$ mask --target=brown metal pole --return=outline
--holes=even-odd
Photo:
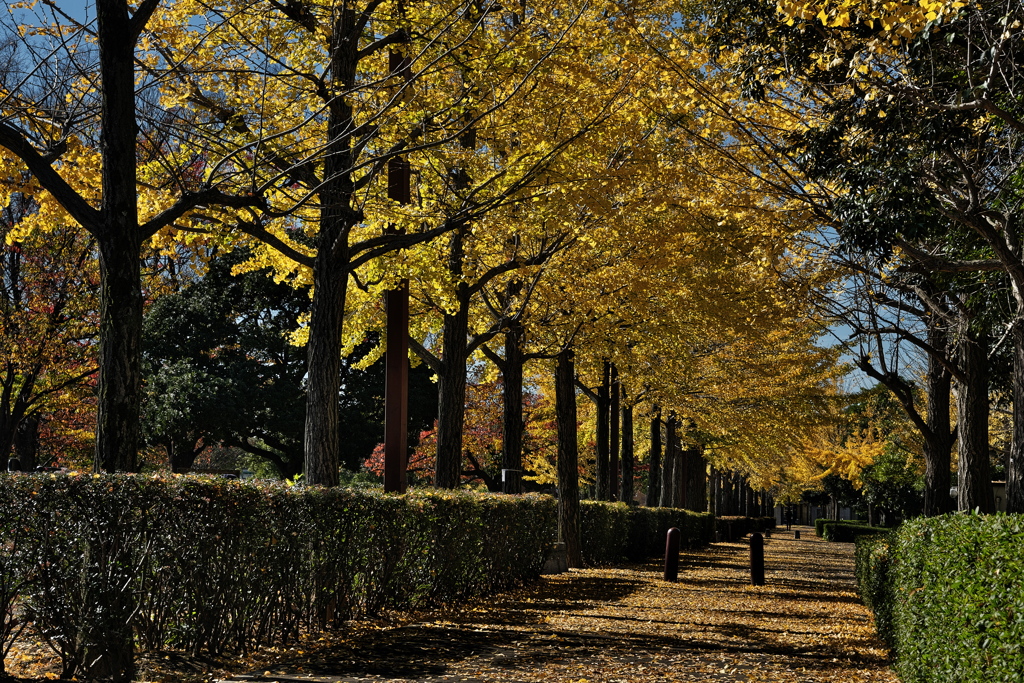
[[[666,537],[666,547],[664,565],[664,580],[673,582],[677,581],[678,574],[679,556],[681,533],[678,528],[674,527],[668,530]]]
[[[610,393],[609,416],[610,437],[609,452],[609,501],[616,501],[620,499],[620,440],[621,432],[620,385],[616,365],[610,364]]]
[[[753,533],[750,537],[749,545],[750,561],[750,568],[751,584],[755,586],[761,586],[765,585],[764,563],[764,541],[762,535],[758,533]]]
[[[385,386],[384,488],[386,492],[404,493],[407,486],[408,381],[409,287],[408,280],[402,280],[397,287],[385,294],[387,340],[385,354],[386,377]],[[403,205],[411,202],[411,171],[409,161],[403,157],[394,157],[388,163],[388,198]],[[397,52],[390,52],[389,57],[389,67],[392,74],[399,75],[406,81],[411,78],[411,64],[408,58]]]
[[[384,484],[385,492],[402,493],[406,491],[408,403],[408,313],[409,295],[408,282],[403,280],[396,289],[388,291],[385,295],[387,326],[385,401]]]

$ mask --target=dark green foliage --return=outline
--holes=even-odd
[[[282,478],[291,478],[302,470],[305,417],[306,348],[290,344],[289,334],[300,327],[300,317],[310,309],[309,290],[276,281],[268,270],[233,274],[231,269],[246,258],[245,252],[234,252],[212,260],[207,273],[181,290],[158,298],[147,312],[143,330],[143,368],[144,376],[143,433],[149,444],[163,446],[174,471],[187,470],[204,447],[217,443],[241,450],[270,462]],[[351,367],[373,349],[377,340],[371,337],[342,363],[339,402],[343,468],[356,472],[383,437],[384,367],[383,358],[362,371]],[[429,369],[422,365],[409,371],[409,444],[416,444],[421,431],[430,427],[437,415],[436,389]]]
[[[815,532],[818,537],[823,537],[824,529],[825,524],[838,521],[842,521],[847,524],[866,525],[867,522],[860,520],[836,520],[825,518],[819,518],[814,521]]]
[[[822,525],[822,538],[827,541],[834,542],[855,542],[858,537],[882,534],[887,533],[889,529],[881,527],[868,526],[861,522],[837,521],[828,521]]]
[[[862,472],[863,490],[864,501],[878,509],[887,511],[902,520],[920,514],[923,506],[923,478],[916,463],[902,454],[887,447],[875,460],[872,464],[865,467]]]
[[[624,560],[641,561],[664,554],[667,530],[674,527],[679,528],[681,533],[681,548],[692,548],[706,545],[712,541],[714,517],[707,513],[698,513],[683,509],[634,507],[621,503],[610,503],[594,501],[580,501],[580,532],[583,558],[586,565],[602,565]]]
[[[343,621],[389,608],[404,609],[491,592],[537,578],[555,530],[555,500],[545,496],[504,497],[483,494],[418,492],[401,497],[363,489],[311,489],[181,477],[169,479],[126,476],[70,476],[32,475],[0,479],[0,519],[19,520],[3,529],[0,586],[16,586],[40,634],[61,657],[68,677],[123,638],[144,650],[170,647],[196,653],[244,652],[266,644],[294,641],[300,632],[342,627]]]
[[[588,565],[610,564],[625,559],[629,542],[630,520],[630,507],[623,503],[609,503],[597,501],[580,501],[580,531],[581,545],[584,562]]]
[[[306,370],[306,351],[289,343],[288,334],[300,326],[299,318],[310,309],[308,290],[275,281],[269,272],[263,271],[234,275],[231,269],[246,256],[239,251],[212,261],[206,274],[178,292],[159,297],[146,313],[143,329],[143,369],[145,381],[142,428],[147,442],[165,447],[171,465],[176,471],[188,469],[203,447],[215,443],[236,447],[272,462],[281,476],[290,478],[302,470],[305,403],[303,380]]]
[[[767,530],[774,529],[776,525],[774,517],[721,516],[715,519],[715,529],[718,533],[721,540],[726,541],[738,540],[751,533],[763,533]]]
[[[893,642],[892,621],[892,598],[890,593],[891,585],[889,578],[891,534],[870,534],[856,537],[855,571],[862,600],[873,612],[875,627],[880,638],[891,647]]]
[[[905,683],[941,681],[961,683],[1020,682],[1024,666],[1024,590],[1024,554],[1020,551],[1024,542],[1024,515],[1000,515],[950,514],[939,517],[921,518],[906,522],[888,538],[870,544],[860,541],[858,572],[866,602],[870,600],[882,634],[894,649],[896,671]]]

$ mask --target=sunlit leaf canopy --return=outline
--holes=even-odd
[[[797,171],[775,145],[785,131],[805,128],[813,119],[811,104],[786,91],[756,103],[742,97],[741,84],[728,68],[710,62],[699,9],[667,3],[533,2],[506,7],[461,2],[255,5],[244,2],[184,2],[165,4],[152,16],[136,53],[138,90],[148,109],[139,142],[139,192],[142,219],[156,215],[181,191],[211,185],[266,197],[266,205],[243,210],[202,206],[154,236],[154,245],[168,254],[247,245],[255,256],[242,269],[275,268],[279,278],[309,285],[324,212],[332,210],[331,180],[345,173],[355,216],[347,243],[368,242],[392,231],[416,235],[456,222],[465,228],[465,258],[459,273],[445,266],[450,234],[360,262],[345,308],[344,354],[383,326],[380,294],[404,278],[413,284],[413,337],[436,348],[440,316],[451,309],[453,291],[512,260],[472,301],[471,333],[492,327],[498,292],[514,292],[500,303],[525,323],[527,350],[544,357],[570,342],[575,348],[582,382],[591,384],[602,361],[613,360],[630,395],[645,409],[655,405],[695,424],[713,463],[760,477],[765,486],[819,419],[841,373],[835,352],[818,347],[821,326],[808,302],[837,275],[821,260],[812,238],[822,225],[809,198],[825,189],[801,183]],[[59,164],[83,194],[96,193],[97,145],[86,127],[70,138]],[[330,59],[346,21],[364,15],[358,63],[337,65]],[[412,202],[389,200],[387,164],[400,155],[412,168]],[[93,81],[84,76],[70,83],[63,98],[84,115],[97,105]],[[39,211],[18,229],[29,230],[72,221],[42,194]],[[15,191],[39,191],[6,154],[4,177],[23,179]],[[83,56],[93,50],[88,27],[45,32],[75,36]],[[350,166],[332,167],[331,142],[345,136]],[[38,111],[26,111],[42,137],[61,137]],[[327,129],[339,109],[350,115],[344,131]],[[535,256],[556,242],[560,247],[541,260]],[[292,335],[297,344],[306,340],[304,327]]]

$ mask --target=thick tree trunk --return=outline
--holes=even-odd
[[[700,512],[707,510],[707,487],[706,466],[700,446],[696,446],[687,450],[687,509]]]
[[[610,362],[604,361],[602,367],[602,379],[597,392],[596,415],[596,488],[595,499],[601,501],[609,500],[610,483],[609,472],[610,424],[609,415],[610,393]]]
[[[558,438],[557,457],[557,467],[559,498],[559,526],[563,541],[566,545],[568,567],[582,567],[581,542],[579,528],[579,478],[577,431],[577,416],[573,354],[571,350],[563,350],[558,356],[556,364],[555,383],[556,417]]]
[[[650,444],[647,499],[646,506],[651,507],[660,506],[662,491],[662,455],[660,410],[655,407],[655,413],[650,422]]]
[[[609,388],[610,392],[609,413],[609,494],[607,500],[612,501],[619,501],[619,480],[620,468],[619,459],[620,437],[620,387],[617,370],[614,364],[610,364]]]
[[[464,229],[458,229],[452,233],[449,245],[448,270],[457,280],[455,310],[446,313],[443,320],[441,369],[438,375],[438,396],[439,400],[437,438],[437,451],[435,469],[435,486],[442,488],[454,488],[459,485],[462,459],[463,431],[465,416],[466,378],[466,362],[468,354],[469,308],[470,293],[467,285],[459,280],[463,272],[464,250]]]
[[[634,505],[634,424],[632,407],[623,407],[622,412],[622,440],[621,463],[621,500],[629,505]]]
[[[304,445],[304,481],[310,485],[337,486],[339,481],[340,446],[339,413],[339,398],[341,371],[342,322],[347,291],[348,274],[345,265],[347,259],[331,257],[331,250],[323,246],[333,234],[322,222],[321,231],[321,247],[318,252],[314,269],[314,291],[307,346],[307,397]]]
[[[15,435],[14,444],[14,454],[19,459],[23,471],[29,472],[34,471],[38,464],[37,459],[39,440],[39,418],[33,414],[23,419],[19,425]]]
[[[94,467],[95,471],[136,471],[140,433],[139,418],[141,379],[139,358],[142,322],[142,302],[140,268],[141,240],[138,222],[136,175],[136,144],[134,43],[124,38],[130,35],[129,14],[125,0],[98,0],[96,5],[101,87],[101,119],[100,142],[102,158],[101,189],[101,225],[95,227],[101,268],[100,349],[96,446]]]
[[[709,511],[714,516],[718,516],[718,502],[717,495],[718,485],[717,470],[712,467],[710,471],[708,487],[709,491]]]
[[[676,463],[673,469],[673,481],[672,486],[674,490],[673,497],[674,505],[671,507],[683,509],[686,509],[686,458],[683,452],[683,444],[678,431],[676,431],[672,452],[672,459]],[[675,425],[677,429],[682,425],[677,421]]]
[[[1024,320],[1019,319],[1014,323],[1013,334],[1014,348],[1013,377],[1013,435],[1008,458],[1006,476],[1006,513],[1024,513]]]
[[[927,405],[925,437],[923,451],[925,466],[924,515],[935,516],[952,511],[955,507],[950,491],[951,479],[951,453],[954,439],[950,425],[950,399],[951,377],[949,372],[938,359],[930,354],[926,382]],[[944,352],[947,347],[944,330],[932,323],[928,332],[929,345],[938,351]]]
[[[459,484],[461,468],[466,389],[466,366],[468,330],[468,293],[466,302],[459,300],[457,311],[444,315],[443,330],[443,357],[438,378],[438,410],[437,453],[435,471],[435,486],[442,488],[456,488]]]
[[[134,49],[126,0],[98,0],[95,5],[100,68],[100,143],[102,159],[100,224],[89,228],[97,240],[101,273],[99,363],[96,441],[94,471],[136,471],[140,425],[142,293],[140,271],[141,243],[137,208]],[[79,650],[78,673],[88,679],[109,679],[120,683],[132,680],[135,671],[134,650],[130,622],[135,606],[131,595],[123,591],[102,601],[102,623],[82,623]]]
[[[505,331],[505,356],[503,368],[503,427],[502,468],[504,472],[502,491],[507,494],[518,494],[522,492],[522,453],[524,428],[522,394],[524,359],[523,346],[525,331],[520,324],[514,323]]]
[[[356,217],[351,209],[352,187],[350,170],[352,154],[350,139],[354,125],[352,108],[343,97],[331,99],[328,108],[327,135],[328,142],[322,174],[325,180],[319,191],[320,222],[313,273],[314,289],[307,347],[307,403],[304,442],[304,474],[306,483],[312,485],[335,486],[339,483],[340,437],[338,404],[340,391],[342,326],[349,275],[348,233]],[[330,47],[330,81],[337,87],[355,82],[358,45],[349,39],[356,16],[350,9],[338,12]]]
[[[140,418],[139,399],[141,388],[140,355],[143,312],[140,270],[141,251],[135,235],[138,227],[127,224],[115,237],[98,240],[101,278],[99,374],[95,471],[137,471],[137,451],[140,435]],[[113,226],[108,226],[108,232],[115,232]]]
[[[984,346],[970,333],[965,333],[959,343],[960,366],[967,380],[957,383],[958,452],[959,456],[958,477],[958,509],[964,511],[978,509],[983,513],[994,513],[994,498],[992,489],[988,448],[989,397],[988,392],[988,363]]]

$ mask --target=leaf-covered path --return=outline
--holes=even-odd
[[[716,543],[709,548],[682,554],[678,584],[664,583],[658,563],[621,568],[583,570],[544,578],[541,583],[456,610],[426,613],[404,623],[365,624],[344,635],[305,642],[299,647],[263,652],[259,661],[249,661],[248,681],[416,681],[587,682],[726,681],[803,682],[832,681],[898,681],[887,665],[885,651],[874,635],[869,612],[858,602],[853,575],[852,545],[823,543],[805,526],[800,541],[782,529],[766,542],[766,587],[749,587],[746,543]],[[150,680],[175,680],[157,667],[151,671]]]

